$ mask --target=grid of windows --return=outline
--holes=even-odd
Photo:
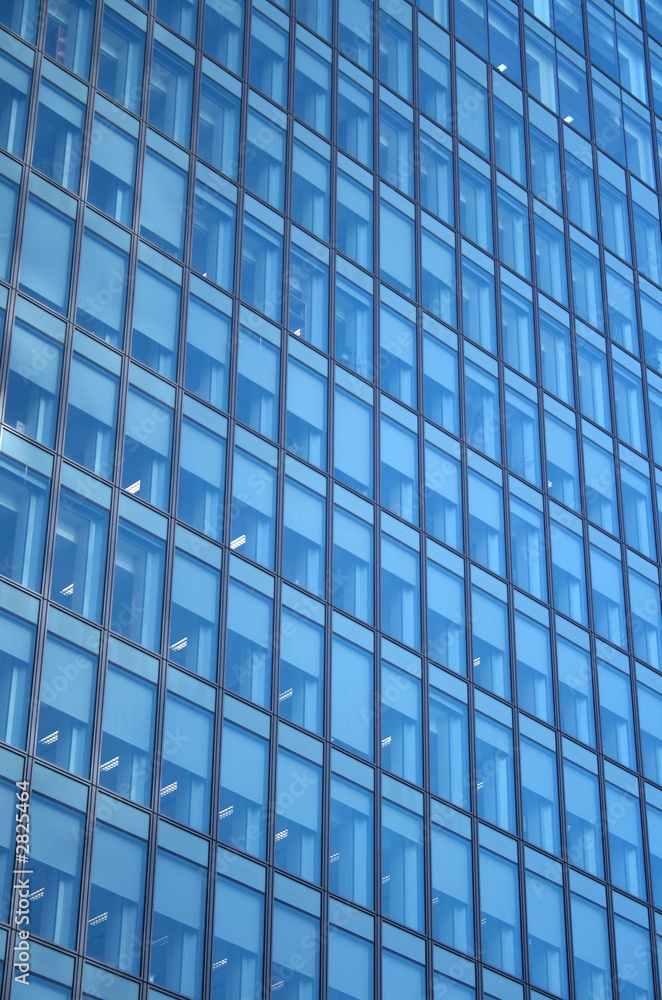
[[[15,781],[31,785],[30,977],[39,998],[241,1000],[262,995],[328,999],[651,1000],[662,995],[662,236],[662,0],[256,0],[7,0],[0,6],[0,418],[0,963],[7,947],[3,1000],[17,1000],[13,875]]]

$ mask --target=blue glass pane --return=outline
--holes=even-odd
[[[266,815],[268,806],[269,768],[269,743],[264,739],[225,720],[223,727],[221,784],[218,823],[218,840],[254,856],[264,858],[266,853],[267,835]]]
[[[46,642],[41,687],[37,748],[38,757],[86,778],[89,770],[96,687],[97,658],[80,648],[49,634]]]
[[[150,971],[150,981],[194,1000],[201,997],[205,927],[205,905],[207,874],[200,866],[163,850],[159,850],[156,865]]]
[[[142,805],[148,805],[151,798],[154,732],[156,705],[156,686],[141,678],[109,662],[105,678],[103,728],[98,783],[103,787]]]
[[[263,895],[244,886],[219,876],[216,882],[216,895],[211,1000],[241,1000],[245,997],[259,996],[262,986],[264,907]]]
[[[101,620],[104,592],[109,511],[63,487],[60,492],[51,582],[51,600],[76,613],[97,622]]]
[[[50,480],[27,467],[1,455],[0,460],[0,563],[3,575],[33,590],[39,590],[41,581],[50,487]]]
[[[12,614],[0,610],[0,741],[24,749],[26,736],[30,694],[32,679],[35,636],[35,627]]]
[[[30,933],[68,949],[75,949],[84,834],[84,815],[40,795],[33,794],[31,799],[30,820],[30,859],[31,865],[30,886],[34,894],[30,901]]]
[[[135,975],[139,974],[142,952],[142,936],[147,848],[146,842],[104,823],[97,822],[95,829],[86,946],[86,954],[92,958]],[[123,862],[118,869],[117,860],[120,856]]]

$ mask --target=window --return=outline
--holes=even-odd
[[[432,824],[432,881],[433,903],[433,935],[436,940],[467,954],[473,954],[473,900],[471,842],[467,837]]]
[[[141,962],[145,880],[147,856],[147,844],[143,839],[98,820],[95,826],[86,949],[86,955],[121,970],[138,976]],[[122,857],[122,865],[118,868],[117,857]]]
[[[225,684],[228,689],[264,707],[269,707],[271,700],[273,602],[267,595],[231,579],[228,600]]]
[[[58,403],[63,349],[61,328],[43,321],[39,323],[49,327],[54,336],[49,336],[17,319],[12,334],[4,419],[6,424],[50,448],[54,447],[58,413]]]
[[[221,783],[218,822],[218,837],[220,841],[259,858],[264,858],[266,854],[267,832],[266,816],[268,807],[267,799],[269,779],[269,743],[259,736],[233,724],[226,719],[223,724]]]
[[[24,150],[28,107],[32,75],[31,70],[4,52],[0,52],[1,81],[0,88],[0,146],[15,156],[21,158]]]
[[[288,476],[285,481],[283,524],[283,559],[282,568],[283,576],[296,585],[319,597],[325,597],[326,574],[325,545],[326,533],[326,503],[324,497]]]
[[[521,976],[520,912],[519,893],[516,864],[483,848],[480,851],[480,884],[482,939],[482,958],[488,964],[516,976]]]
[[[31,838],[31,884],[44,890],[31,900],[30,913],[30,933],[68,949],[75,949],[84,836],[84,814],[64,804],[57,803],[40,794],[32,793],[30,814]]]
[[[40,589],[41,583],[50,487],[50,479],[21,462],[1,454],[0,459],[0,562],[5,576],[35,591]]]
[[[23,237],[23,245],[21,259],[20,288],[59,314],[65,315],[68,309],[71,262],[73,247],[74,221],[72,217],[53,208],[31,194],[28,201]]]
[[[98,784],[141,805],[149,805],[151,798],[154,731],[156,707],[156,686],[153,682],[155,676],[145,677],[110,661],[105,677],[103,728]]]
[[[201,996],[205,929],[206,871],[199,865],[160,848],[157,852],[150,968],[150,982],[196,1000]]]
[[[288,360],[287,387],[287,412],[286,447],[290,453],[324,470],[326,466],[327,438],[327,381],[323,376],[290,356]]]
[[[104,591],[109,514],[106,508],[86,499],[78,493],[61,485],[59,500],[51,583],[51,600],[80,615],[97,622],[101,621]],[[89,484],[81,483],[82,490]]]
[[[384,799],[382,805],[382,912],[385,917],[422,932],[424,928],[423,830],[423,819],[411,811]]]
[[[233,203],[216,191],[198,181],[196,182],[191,259],[191,266],[209,280],[221,287],[232,290],[234,286],[234,268],[235,222],[236,210]]]
[[[0,739],[5,743],[24,750],[26,737],[32,678],[35,637],[35,626],[10,613],[0,610],[0,707]]]
[[[220,569],[176,548],[173,572],[172,602],[170,618],[169,655],[170,660],[207,679],[215,679],[218,641],[220,586]],[[216,560],[220,568],[220,552],[208,546],[200,546],[200,555],[208,557],[210,561]],[[191,537],[191,549],[195,550],[195,545],[199,540],[196,535]]]
[[[137,115],[140,111],[145,41],[144,31],[109,7],[104,6],[97,83],[98,89]]]
[[[162,509],[168,509],[170,492],[170,463],[172,440],[173,410],[131,384],[127,399],[121,488]],[[148,386],[158,393],[163,383],[156,380]]]
[[[140,222],[140,234],[160,248],[181,260],[183,253],[187,182],[186,172],[148,147],[145,154]]]
[[[153,51],[150,84],[148,121],[151,125],[185,147],[190,144],[192,94],[193,80],[193,67],[159,42],[155,40]]]
[[[271,465],[237,448],[234,458],[233,499],[231,533],[231,544],[236,540],[242,554],[269,568],[273,568],[275,539],[276,471]]]
[[[319,623],[284,606],[282,610],[280,637],[280,661],[278,707],[279,716],[321,736],[323,727],[324,629]],[[305,613],[305,606],[300,610]]]
[[[322,772],[319,766],[279,746],[277,772],[276,811],[274,823],[275,849],[274,859],[276,866],[307,881],[319,884],[321,863],[321,818]]]
[[[219,409],[227,411],[230,340],[230,318],[213,289],[193,276],[191,283],[191,291],[188,306],[185,373],[184,378],[185,388]]]
[[[238,372],[236,413],[238,418],[249,427],[272,440],[278,440],[280,365],[279,337],[275,331],[265,330],[267,337],[242,326],[239,331],[238,346]]]
[[[209,820],[214,722],[213,714],[169,690],[166,699],[159,800],[160,813],[184,825],[206,832],[209,827]],[[197,686],[187,689],[202,700],[209,689]]]
[[[118,529],[111,620],[111,628],[121,635],[149,649],[158,651],[160,646],[165,550],[165,542],[121,517]]]
[[[73,193],[78,192],[82,154],[82,136],[85,114],[85,105],[63,90],[42,78],[40,89],[32,164],[34,168]]]
[[[227,0],[221,5],[212,0],[205,0],[203,48],[206,53],[236,74],[240,75],[242,71],[243,57],[244,11],[244,0]]]
[[[130,227],[133,221],[134,203],[135,177],[137,154],[137,139],[98,113],[94,117],[93,140],[91,146],[87,199],[92,204],[124,226]],[[106,8],[106,14],[113,12]]]
[[[89,75],[90,55],[95,12],[95,0],[49,0],[47,17],[45,41],[44,45],[46,54],[67,69],[86,79]]]
[[[224,437],[185,416],[182,421],[180,452],[179,484],[177,509],[179,519],[218,541],[223,537],[225,466],[226,443]],[[200,411],[199,415],[202,419],[205,415]],[[209,424],[213,415],[210,413]]]
[[[69,386],[64,453],[67,458],[108,479],[113,478],[119,381],[116,375],[95,364],[84,356],[74,353],[70,365]]]
[[[366,908],[373,906],[374,862],[374,835],[373,796],[372,792],[333,773],[331,779],[329,862],[329,890]]]
[[[124,344],[126,296],[129,266],[128,245],[123,249],[101,237],[92,230],[86,228],[84,232],[79,275],[76,320],[78,324],[112,346],[121,348]],[[140,298],[135,308],[137,315],[140,308]],[[157,303],[152,303],[153,307],[158,308]]]
[[[212,971],[212,998],[258,996],[262,989],[263,935],[264,923],[264,897],[262,893],[219,875],[216,880],[216,895]]]

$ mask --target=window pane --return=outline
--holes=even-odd
[[[295,360],[290,356],[288,360],[287,389],[287,413],[286,444],[287,450],[321,469],[326,469],[327,393],[327,379]]]
[[[220,542],[223,534],[226,440],[185,417],[182,420],[178,499],[177,512],[180,519]]]
[[[560,841],[556,757],[554,753],[529,739],[522,737],[520,743],[523,824],[525,840],[550,853],[560,855]]]
[[[145,41],[144,33],[109,7],[104,7],[97,85],[100,90],[137,115],[140,111]]]
[[[39,757],[61,768],[86,778],[89,773],[92,731],[96,690],[97,658],[84,650],[49,634],[46,643],[42,676],[37,741],[37,752]]]
[[[156,40],[153,49],[150,83],[149,108],[149,123],[182,145],[188,146],[190,142],[193,71],[193,67]]]
[[[315,733],[322,735],[324,663],[324,631],[321,626],[283,606],[280,635],[280,663],[278,709],[281,717]]]
[[[21,261],[20,288],[61,315],[66,314],[68,306],[71,261],[73,247],[74,221],[31,195],[28,201],[23,238]]]
[[[234,269],[235,223],[236,212],[235,205],[216,191],[198,182],[196,183],[191,257],[191,266],[215,284],[230,290],[234,288]]]
[[[183,824],[207,833],[209,822],[213,734],[213,715],[169,692],[166,699],[166,709],[164,729],[160,797],[160,813]]]
[[[103,787],[142,805],[148,805],[151,798],[154,732],[156,705],[156,689],[155,685],[109,662],[105,680],[103,730],[98,783]]]
[[[63,187],[74,193],[78,193],[82,152],[82,134],[86,106],[43,78],[40,87],[35,138],[32,161],[33,167]]]
[[[326,569],[325,551],[326,519],[326,503],[324,498],[315,492],[304,487],[294,480],[287,477],[285,481],[282,572],[286,579],[319,597],[325,597]]]
[[[292,1000],[305,1000],[319,997],[319,920],[300,911],[276,901],[274,905],[274,929],[271,974],[271,989],[274,991],[286,984]]]
[[[273,601],[257,591],[231,579],[229,588],[227,622],[225,684],[228,689],[264,707],[269,707],[271,702],[272,619],[273,615]]]
[[[241,75],[243,60],[244,6],[244,0],[228,0],[222,5],[218,5],[212,0],[205,0],[203,49],[213,58],[236,74]]]
[[[245,997],[259,996],[262,989],[263,936],[264,920],[264,899],[263,895],[233,881],[219,876],[216,881],[216,894],[212,973],[212,1000],[241,1000]]]
[[[68,949],[74,949],[77,929],[82,857],[84,841],[84,815],[38,794],[32,794],[30,817],[31,836],[30,866],[33,870],[29,883],[42,890],[30,899],[30,933]]]
[[[328,343],[329,271],[328,266],[292,243],[290,261],[289,284],[289,305],[288,326],[291,331],[320,349],[326,351]]]
[[[121,348],[124,341],[126,296],[129,261],[127,254],[86,228],[84,233],[78,284],[76,323],[113,346]]]
[[[35,627],[8,613],[0,610],[0,740],[24,750],[25,744],[33,665],[35,637]]]
[[[421,640],[420,611],[420,569],[418,552],[382,533],[381,576],[382,618],[381,628],[389,635],[415,649],[420,649]]]
[[[351,900],[359,905],[369,908],[373,906],[374,860],[374,825],[372,793],[334,774],[331,778],[329,885],[330,891]]]
[[[87,199],[91,203],[125,226],[131,226],[133,218],[136,162],[137,156],[137,140],[97,113],[94,120],[94,138],[91,149]]]
[[[0,456],[0,562],[5,576],[33,590],[40,590],[44,552],[50,483],[47,478],[4,456]]]
[[[97,821],[95,829],[86,948],[87,956],[135,975],[139,974],[141,959],[147,844],[141,840],[107,824]],[[118,867],[117,860],[121,856],[122,864]]]
[[[122,476],[122,488],[159,508],[167,510],[169,506],[170,486],[170,465],[172,438],[173,410],[134,387],[130,385],[127,399]]]
[[[272,467],[236,448],[234,460],[233,495],[231,534],[232,542],[237,542],[236,547],[241,547],[244,556],[273,569],[275,538],[276,473]]]
[[[24,149],[28,108],[32,74],[30,69],[3,52],[0,56],[0,114],[0,146],[17,157],[22,158]]]
[[[128,639],[155,651],[160,649],[165,543],[130,523],[120,518],[118,530],[115,565],[111,628]]]
[[[188,177],[186,173],[168,160],[154,152],[148,147],[145,153],[140,220],[140,234],[160,248],[180,259],[183,255],[185,213]]]
[[[430,729],[431,788],[433,794],[467,810],[470,796],[468,715],[466,704],[430,685],[429,723]]]
[[[335,635],[333,640],[331,725],[332,739],[336,745],[347,748],[369,760],[373,760],[374,692],[374,659],[373,654]],[[352,690],[352,699],[347,698],[347,690]]]
[[[516,831],[513,750],[512,733],[511,729],[481,714],[476,714],[476,761],[478,804],[478,812],[480,817],[512,833]]]
[[[184,380],[185,388],[219,409],[227,411],[230,341],[230,319],[226,314],[192,294],[189,299],[187,326],[186,359]]]
[[[70,366],[67,416],[64,452],[67,458],[108,479],[113,479],[118,391],[119,387],[117,378],[81,356],[74,354]]]
[[[433,935],[436,940],[467,954],[474,954],[472,869],[471,841],[433,823],[432,830],[432,881],[433,903]]]
[[[203,562],[176,549],[173,574],[169,645],[169,659],[206,678],[215,680],[217,656],[220,586],[220,572]]]
[[[254,856],[264,858],[266,853],[267,826],[266,822],[269,775],[269,745],[267,741],[225,720],[223,726],[221,785],[218,822],[218,837],[220,841]]]
[[[422,818],[399,806],[384,800],[382,806],[382,911],[384,916],[419,931],[424,929],[423,826]]]
[[[481,907],[482,957],[485,962],[514,976],[521,976],[520,912],[519,893],[516,865],[484,849],[480,851],[480,885]]]
[[[169,379],[176,380],[181,289],[179,285],[138,261],[136,274],[132,342],[132,357]]]
[[[277,780],[276,813],[274,826],[275,842],[275,864],[289,873],[316,884],[320,884],[321,850],[321,817],[322,775],[321,768],[279,747]]]
[[[108,510],[61,486],[59,501],[51,584],[51,600],[76,613],[97,622],[101,621],[105,583],[106,556],[108,535]]]
[[[197,1000],[201,996],[203,964],[205,924],[206,871],[198,865],[163,850],[158,850],[156,866],[150,972],[150,982]]]
[[[4,419],[6,424],[50,448],[54,446],[58,412],[58,404],[63,348],[60,342],[17,320],[14,324],[12,335]]]
[[[89,74],[90,54],[95,13],[95,0],[49,0],[44,47],[46,54],[69,70],[86,79]]]

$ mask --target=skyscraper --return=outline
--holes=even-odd
[[[662,0],[11,0],[0,0],[0,970],[0,1000],[259,1000],[662,1000],[662,235]]]

